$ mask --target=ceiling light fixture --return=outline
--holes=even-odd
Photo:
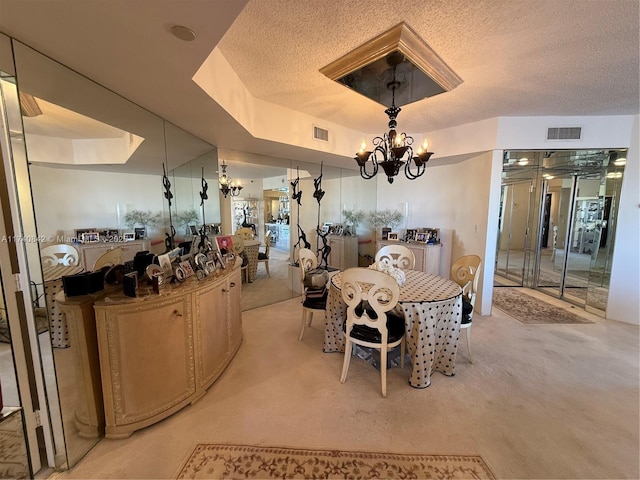
[[[393,70],[393,77],[386,87],[392,91],[392,105],[384,111],[389,118],[388,126],[390,131],[372,139],[373,151],[367,151],[364,139],[361,148],[354,158],[358,164],[362,178],[367,179],[374,178],[381,166],[387,176],[388,181],[391,185],[403,166],[406,177],[411,180],[418,178],[426,171],[426,164],[434,152],[427,152],[428,143],[425,138],[424,143],[418,149],[415,157],[413,150],[414,139],[403,132],[399,134],[396,130],[397,124],[396,119],[402,108],[395,106],[395,93],[400,84],[396,78],[396,70],[398,65],[404,61],[404,55],[397,51],[387,55],[387,63]],[[372,170],[368,171],[368,163],[371,159]]]
[[[219,177],[219,189],[221,193],[226,199],[229,194],[233,197],[238,196],[243,187],[239,183],[234,181],[226,174],[227,165],[223,162],[221,166],[222,173]]]
[[[178,25],[173,25],[170,30],[173,35],[179,39],[185,41],[192,41],[196,39],[196,34],[190,29],[184,26]]]

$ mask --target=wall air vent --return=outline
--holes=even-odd
[[[547,129],[547,140],[581,140],[581,127],[551,127]]]
[[[327,130],[314,126],[313,129],[313,137],[314,139],[323,141],[328,142],[328,130]]]

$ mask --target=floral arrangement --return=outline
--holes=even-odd
[[[364,220],[365,214],[363,211],[357,210],[348,210],[346,209],[342,211],[343,218],[344,216],[345,223],[351,225],[355,228]]]
[[[150,227],[154,227],[158,226],[161,222],[162,218],[160,213],[154,213],[150,211],[132,210],[127,212],[124,218],[125,224],[130,227],[135,227],[137,224],[145,228]]]
[[[199,224],[199,217],[200,219],[198,212],[194,209],[190,209],[192,210],[187,210],[177,215],[177,221],[178,225],[195,225]]]
[[[383,210],[369,213],[369,222],[374,228],[383,227],[389,227],[393,229],[398,226],[403,220],[403,215],[400,211],[394,210]]]
[[[399,286],[403,286],[405,284],[406,280],[405,272],[398,268],[394,267],[388,262],[384,260],[380,260],[382,261],[376,262],[369,266],[370,270],[371,269],[383,272],[393,277],[396,281]]]

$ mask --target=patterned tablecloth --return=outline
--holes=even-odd
[[[430,375],[434,370],[449,376],[455,375],[455,364],[462,312],[462,296],[460,287],[454,282],[439,276],[412,270],[406,270],[406,284],[400,288],[399,303],[404,313],[407,344],[407,348],[412,364],[412,371],[409,382],[412,387],[424,388],[430,385]],[[345,341],[343,327],[346,316],[346,306],[341,295],[341,273],[332,276],[325,316],[325,334],[323,352],[344,352]]]
[[[55,296],[58,292],[63,290],[62,280],[62,276],[75,274],[83,271],[83,267],[79,266],[69,266],[58,265],[50,267],[43,267],[44,288],[45,292],[50,324],[50,333],[53,347],[58,348],[66,348],[70,346],[68,328],[65,314],[60,311],[55,300]]]
[[[261,242],[258,240],[244,240],[245,252],[248,259],[248,281],[251,282],[255,281],[257,274],[258,257],[259,249]]]

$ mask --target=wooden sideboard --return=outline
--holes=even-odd
[[[393,241],[381,240],[377,240],[376,245],[376,252],[385,245],[397,245],[399,244],[410,249],[414,253],[415,259],[415,269],[423,272],[432,274],[439,275],[441,251],[441,244],[429,245],[431,244],[408,243]]]
[[[327,242],[331,249],[328,258],[328,262],[329,266],[343,270],[345,270],[349,268],[358,267],[358,236],[349,236],[327,235]]]
[[[106,438],[126,438],[135,431],[160,421],[200,398],[229,364],[242,342],[240,262],[233,268],[228,268],[217,277],[211,276],[201,280],[191,277],[183,284],[168,286],[158,295],[146,292],[147,285],[139,287],[139,297],[132,298],[122,295],[121,288],[103,291],[98,295],[65,299],[62,293],[58,300],[69,321],[72,341],[84,346],[75,350],[77,375],[83,384],[78,386],[76,425],[84,436],[99,436],[103,427]]]

